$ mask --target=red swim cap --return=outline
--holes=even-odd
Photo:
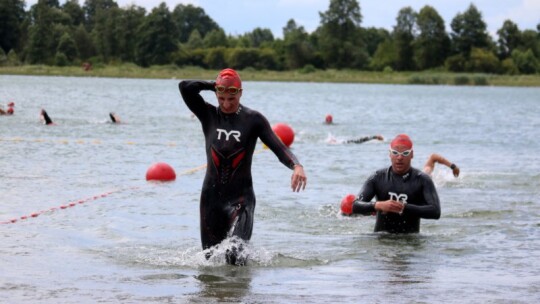
[[[13,107],[15,105],[14,102],[10,102],[7,104],[9,107]]]
[[[413,145],[412,141],[411,140],[408,135],[404,134],[399,134],[391,141],[390,146],[392,148],[398,146],[404,146],[408,149],[412,149]]]
[[[228,68],[221,70],[216,79],[216,85],[219,85],[234,86],[238,88],[241,88],[241,80],[239,75],[235,70]]]

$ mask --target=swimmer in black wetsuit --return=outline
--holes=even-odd
[[[366,142],[370,140],[372,140],[376,139],[380,141],[384,140],[384,138],[380,135],[376,135],[372,136],[368,136],[355,139],[352,139],[346,140],[346,143],[354,143],[358,144]]]
[[[348,144],[352,143],[359,144],[372,140],[376,139],[380,141],[384,140],[383,136],[379,135],[360,137],[360,138],[344,140],[338,139],[331,135],[330,134],[326,141],[331,144],[340,144],[344,143]]]
[[[110,112],[109,115],[110,118],[112,123],[121,123],[119,116],[112,112]]]
[[[42,120],[44,121],[45,125],[54,125],[54,123],[51,119],[47,113],[44,109],[42,109],[40,115]]]
[[[439,219],[441,211],[438,195],[433,182],[429,175],[411,166],[411,161],[413,157],[412,142],[407,135],[400,134],[391,142],[390,151],[391,167],[376,171],[364,184],[359,196],[354,202],[352,208],[352,213],[370,215],[376,212],[377,217],[374,232],[384,231],[392,233],[415,233],[420,231],[420,219]],[[370,202],[376,196],[377,202]]]
[[[200,228],[203,249],[207,249],[220,243],[227,238],[235,236],[245,241],[249,241],[252,233],[254,212],[256,200],[253,188],[251,172],[252,158],[258,138],[273,151],[283,164],[293,170],[291,181],[292,190],[297,192],[306,187],[306,177],[303,168],[295,156],[281,141],[272,130],[268,121],[262,114],[239,103],[242,95],[241,81],[235,70],[226,69],[221,71],[215,82],[196,80],[187,80],[180,82],[179,89],[185,103],[201,122],[206,144],[207,168],[202,188],[200,203]],[[239,255],[241,244],[239,248],[232,248],[227,255],[227,262],[231,264],[242,265],[247,261]],[[204,101],[200,94],[202,90],[215,91],[219,106],[217,107]]]

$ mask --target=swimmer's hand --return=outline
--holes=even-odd
[[[299,192],[300,190],[304,190],[307,183],[307,178],[304,172],[303,167],[302,165],[295,165],[294,167],[294,171],[291,178],[291,185],[293,192]]]
[[[384,213],[390,212],[393,213],[402,213],[404,208],[405,208],[405,204],[402,203],[398,201],[392,200],[387,200],[385,201],[377,201],[374,206],[375,210],[380,211]]]
[[[451,167],[453,174],[456,178],[459,177],[460,171],[459,167],[456,165],[454,164],[453,163]]]

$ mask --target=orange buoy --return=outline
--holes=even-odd
[[[341,210],[342,214],[347,215],[351,215],[353,210],[353,204],[356,198],[357,197],[353,194],[348,194],[342,199],[341,204]]]
[[[146,180],[168,181],[172,181],[176,179],[176,174],[173,168],[169,165],[165,163],[159,162],[154,164],[147,170],[146,176]]]
[[[333,122],[333,116],[331,114],[327,114],[325,118],[325,123],[328,124],[332,124]]]
[[[283,143],[288,147],[293,143],[295,135],[293,129],[288,125],[284,123],[278,123],[274,125],[273,124],[272,129],[276,135],[280,138]]]

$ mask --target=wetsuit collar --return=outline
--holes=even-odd
[[[223,112],[219,106],[217,107],[218,113],[221,113],[219,114],[227,116],[234,115],[239,115],[242,110],[242,108],[243,108],[241,104],[239,104],[239,106],[236,112],[234,113],[227,113]]]
[[[390,165],[389,170],[394,176],[399,177],[400,177],[405,181],[409,180],[412,174],[412,169],[414,168],[410,167],[409,169],[406,173],[402,175],[398,174],[393,171],[392,166],[391,167]]]

